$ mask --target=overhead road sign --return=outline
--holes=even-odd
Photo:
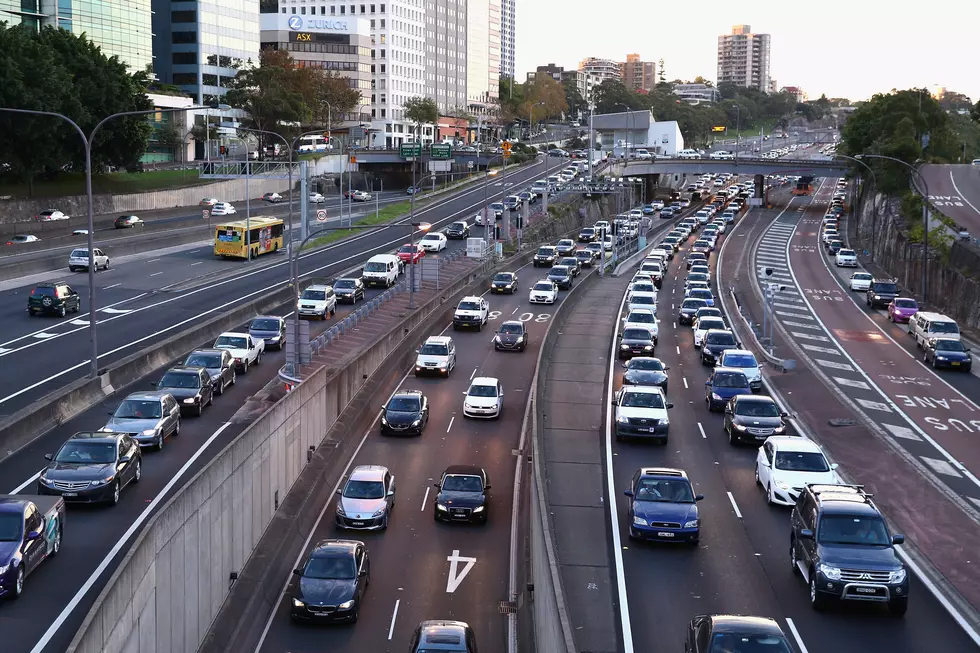
[[[451,158],[452,148],[450,144],[432,144],[430,147],[430,158],[447,160]]]

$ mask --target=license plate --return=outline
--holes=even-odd
[[[868,588],[858,587],[860,588],[855,588],[856,592],[864,594],[874,594],[878,591],[874,588]]]
[[[652,430],[651,428],[647,427],[638,427],[636,430],[640,432],[651,432]]]
[[[672,538],[676,535],[672,532],[657,532],[657,536],[659,537],[666,538]]]
[[[65,492],[61,494],[64,497],[77,497],[79,493],[73,492]]]
[[[959,366],[960,364],[960,362],[951,362],[951,365],[954,366]]]
[[[354,526],[364,526],[365,522],[361,521],[356,521],[351,523]]]

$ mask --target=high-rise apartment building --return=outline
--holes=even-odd
[[[458,113],[467,107],[467,0],[425,0],[425,95],[436,100],[441,115]]]
[[[516,17],[516,0],[501,0],[501,61],[499,74],[501,78],[506,77],[514,80],[515,74]]]
[[[260,0],[223,0],[221,5],[195,0],[152,0],[152,16],[154,69],[160,81],[178,86],[194,98],[197,103],[213,103],[226,93],[229,82],[250,61],[258,63],[260,50]]]
[[[649,91],[653,90],[657,83],[656,76],[656,63],[641,61],[639,54],[628,54],[625,62],[620,64],[620,74],[625,86],[632,91]]]
[[[60,27],[78,35],[83,33],[108,56],[118,56],[132,72],[142,71],[153,62],[153,37],[151,27],[151,0],[53,0],[0,0],[0,19],[11,25],[26,24],[37,30],[44,26]]]
[[[501,54],[501,0],[468,0],[467,16],[466,71],[467,106],[470,112],[479,115],[488,114],[498,102]]]
[[[620,63],[611,60],[592,57],[581,60],[579,66],[579,70],[593,77],[600,83],[608,79],[622,79]]]
[[[731,34],[718,36],[717,59],[717,84],[731,83],[741,87],[754,88],[764,92],[770,92],[770,34],[752,34],[750,25],[734,25]]]

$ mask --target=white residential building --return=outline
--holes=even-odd
[[[425,95],[436,100],[441,115],[454,115],[458,113],[457,109],[465,109],[467,105],[467,0],[425,0],[425,63]]]
[[[581,60],[578,70],[593,76],[600,84],[607,79],[622,79],[622,73],[620,64],[613,60],[591,57]]]
[[[515,75],[516,17],[516,0],[502,0],[501,9],[501,58],[499,74],[501,78],[506,77],[514,79]]]
[[[770,34],[752,34],[750,25],[734,25],[730,34],[718,36],[717,59],[717,84],[730,83],[740,87],[754,88],[764,92],[770,92],[771,85],[770,72]]]

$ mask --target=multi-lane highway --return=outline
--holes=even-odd
[[[454,337],[458,366],[449,378],[405,378],[400,387],[423,390],[431,406],[428,425],[420,438],[381,437],[375,422],[350,465],[387,465],[396,477],[396,507],[387,532],[341,531],[334,526],[334,509],[330,505],[312,535],[312,541],[333,538],[359,539],[366,543],[371,560],[371,581],[355,627],[307,628],[292,623],[289,616],[292,583],[266,624],[267,630],[259,652],[330,650],[386,652],[404,651],[414,628],[425,619],[456,619],[472,625],[481,650],[505,651],[506,616],[500,609],[500,602],[508,600],[508,578],[515,456],[538,351],[557,305],[529,304],[527,289],[545,273],[527,265],[518,270],[519,290],[513,295],[489,295],[490,321],[483,331],[454,331],[447,325],[445,334]],[[436,523],[433,518],[436,490],[433,486],[447,466],[457,464],[481,465],[489,475],[491,487],[489,522],[485,526]],[[463,397],[473,377],[494,377],[500,379],[504,393],[503,411],[500,420],[477,420],[462,417]],[[495,351],[491,341],[494,331],[506,320],[522,320],[528,328],[531,342],[525,352]],[[562,290],[559,302],[568,294]]]
[[[928,191],[931,204],[967,231],[975,239],[980,238],[980,165],[950,165],[928,164],[921,166],[920,171],[925,182],[925,186],[916,179],[916,184],[921,192]]]
[[[708,374],[693,346],[692,329],[675,324],[676,309],[684,292],[686,245],[670,265],[660,295],[658,315],[661,321],[657,355],[670,369],[670,440],[666,447],[615,442],[607,432],[606,446],[612,448],[612,469],[608,471],[618,496],[606,498],[615,506],[615,523],[624,546],[616,554],[625,584],[629,626],[633,643],[681,639],[692,616],[707,613],[755,614],[775,618],[801,651],[867,651],[872,649],[915,652],[929,650],[974,651],[973,643],[929,592],[914,578],[909,612],[901,622],[879,609],[856,607],[819,613],[810,608],[805,585],[791,569],[789,559],[788,509],[768,506],[755,478],[756,448],[731,446],[722,428],[723,416],[706,411],[704,383]],[[697,548],[631,542],[628,537],[627,502],[621,494],[638,468],[659,465],[684,468],[705,500],[699,504],[702,523],[700,544]],[[610,369],[614,389],[620,387],[621,369],[614,365]],[[744,240],[731,242],[725,256],[737,256]],[[727,281],[717,279],[713,284],[716,294]],[[845,470],[860,480],[860,470]],[[751,213],[742,220],[757,219]]]
[[[101,367],[210,317],[287,283],[287,262],[284,255],[269,255],[250,262],[215,260],[210,246],[128,262],[97,274],[99,361]],[[86,373],[89,364],[87,296],[87,275],[80,273],[55,276],[68,281],[82,297],[81,312],[62,318],[27,315],[26,306],[30,285],[0,292],[0,364],[6,369],[18,369],[21,373],[0,378],[0,413],[9,414]],[[301,276],[330,278],[378,253],[392,251],[409,239],[408,219],[386,227],[370,231],[301,256]],[[546,164],[554,168],[556,163],[543,160],[492,179],[486,192],[482,184],[435,201],[416,211],[415,219],[431,223],[438,230],[453,220],[472,217],[484,203],[484,192],[492,203],[513,188],[544,176]]]

